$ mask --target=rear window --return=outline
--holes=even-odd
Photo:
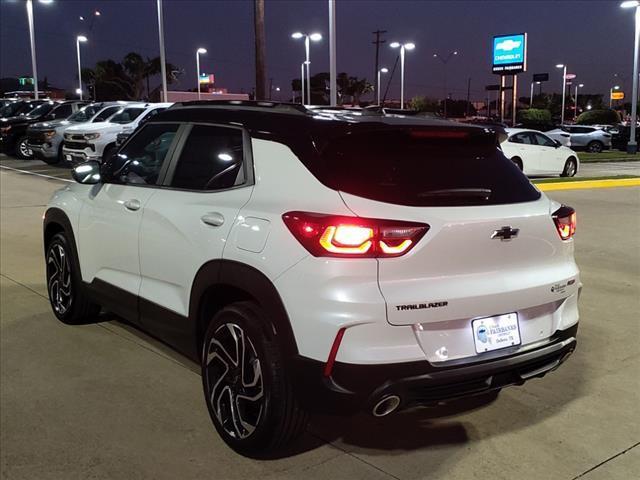
[[[497,148],[495,136],[481,129],[404,128],[394,130],[354,133],[329,141],[321,153],[324,158],[328,180],[327,184],[341,191],[373,200],[410,206],[441,206],[505,204],[532,201],[540,197],[539,193],[513,163]]]

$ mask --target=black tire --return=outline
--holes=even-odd
[[[221,438],[238,453],[251,457],[268,457],[282,449],[305,431],[309,416],[299,405],[294,395],[291,383],[287,375],[283,357],[272,329],[260,308],[254,302],[238,302],[225,307],[214,316],[207,329],[203,343],[201,363],[204,396],[211,419]],[[251,375],[247,376],[247,365],[251,365]]]
[[[591,153],[600,153],[603,151],[604,147],[603,143],[599,141],[591,141],[587,146],[587,151]]]
[[[522,160],[518,157],[514,157],[511,159],[514,164],[518,167],[520,171],[523,171],[523,165]]]
[[[79,264],[74,251],[65,233],[56,233],[48,243],[45,250],[46,272],[47,288],[52,309],[57,318],[63,323],[72,325],[86,323],[96,317],[100,311],[100,307],[91,301],[84,290],[80,274]]]
[[[33,152],[28,148],[27,143],[27,136],[23,134],[17,141],[15,145],[15,155],[17,159],[25,160],[33,158]]]
[[[575,158],[574,157],[570,157],[566,160],[565,165],[563,171],[561,174],[562,177],[572,177],[576,175],[577,171],[577,162]]]

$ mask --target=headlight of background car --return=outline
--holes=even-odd
[[[96,139],[100,137],[100,133],[88,133],[83,135],[86,140],[92,140]]]
[[[0,133],[7,133],[11,130],[11,126],[6,126],[4,127],[0,127]]]
[[[72,135],[67,133],[64,134],[64,139],[66,140],[70,140],[72,139]]]
[[[44,131],[43,134],[46,139],[51,139],[55,136],[56,132],[55,130],[52,130],[48,131]]]

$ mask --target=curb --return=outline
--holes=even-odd
[[[621,187],[640,186],[640,177],[637,178],[614,179],[592,180],[565,182],[542,183],[534,184],[539,190],[544,191],[569,190],[580,189],[610,188]]]

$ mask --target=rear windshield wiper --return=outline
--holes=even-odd
[[[418,197],[427,198],[447,198],[451,197],[460,198],[480,198],[486,200],[488,200],[492,192],[492,189],[476,188],[452,188],[450,189],[431,190],[423,192],[417,194]]]

